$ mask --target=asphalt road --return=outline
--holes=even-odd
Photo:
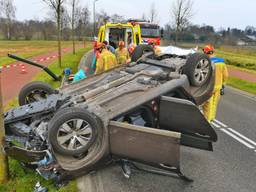
[[[225,95],[221,99],[217,119],[214,123],[216,131],[218,135],[218,142],[214,144],[214,152],[210,152],[184,147],[181,148],[181,168],[183,173],[195,181],[191,183],[187,183],[181,180],[171,177],[163,176],[142,172],[134,171],[130,179],[126,179],[122,174],[119,166],[112,166],[98,172],[89,176],[84,176],[78,180],[78,184],[81,191],[110,192],[140,192],[144,191],[153,192],[179,192],[183,191],[188,192],[192,191],[199,192],[256,192],[256,98],[227,87]]]

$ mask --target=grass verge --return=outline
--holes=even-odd
[[[0,192],[14,192],[12,191],[21,192],[28,192],[32,191],[37,181],[39,181],[44,186],[48,188],[49,192],[57,192],[55,191],[64,192],[74,192],[78,191],[76,181],[72,181],[66,186],[57,190],[53,185],[52,181],[46,181],[39,175],[34,170],[21,166],[19,162],[13,159],[9,158],[10,179],[8,183],[4,185],[0,185]],[[70,53],[63,56],[63,63],[62,68],[57,68],[57,61],[51,64],[49,67],[53,72],[57,74],[61,74],[64,68],[68,67],[72,68],[72,72],[76,72],[77,67],[81,58],[84,54],[86,52],[91,48],[89,45],[88,47],[77,50],[76,56]],[[48,74],[42,72],[35,76],[34,80],[43,81],[51,85],[56,88],[60,86],[60,82],[56,82],[51,79]],[[12,100],[5,109],[6,110],[10,108],[17,106],[17,99]]]
[[[255,94],[256,96],[256,83],[251,82],[239,79],[240,78],[230,77],[229,78],[227,83],[228,85],[241,90],[245,91],[249,93]]]
[[[43,54],[48,53],[51,51],[57,51],[57,42],[55,41],[0,41],[0,66],[9,64],[16,61],[8,57],[7,56],[8,53],[15,54],[25,58],[29,58],[34,56]],[[72,46],[72,41],[64,41],[63,40],[62,45],[63,48],[70,47]]]
[[[249,73],[256,74],[256,70],[251,70],[239,67],[232,65],[228,65],[228,68],[234,69],[242,71]]]

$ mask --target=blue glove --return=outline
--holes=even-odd
[[[81,80],[87,78],[85,71],[82,69],[81,69],[74,75],[73,82],[76,82]]]

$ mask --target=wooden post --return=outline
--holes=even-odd
[[[1,70],[0,73],[0,184],[2,184],[8,181],[9,170],[8,169],[8,160],[3,148],[5,141],[5,131],[4,124],[3,107],[2,91],[1,80]]]

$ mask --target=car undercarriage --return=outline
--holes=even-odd
[[[200,110],[199,106],[209,99],[214,86],[214,69],[207,55],[196,53],[188,56],[166,55],[155,56],[150,53],[146,53],[136,61],[78,82],[67,85],[38,100],[38,90],[30,90],[29,94],[34,93],[34,103],[31,99],[26,100],[25,105],[12,109],[5,113],[5,119],[6,141],[5,150],[8,155],[35,169],[46,179],[53,179],[59,182],[71,179],[101,168],[115,162],[125,161],[142,163],[161,170],[161,173],[177,173],[182,179],[189,180],[180,172],[180,146],[182,145],[212,151],[212,142],[217,142],[217,135]]]

